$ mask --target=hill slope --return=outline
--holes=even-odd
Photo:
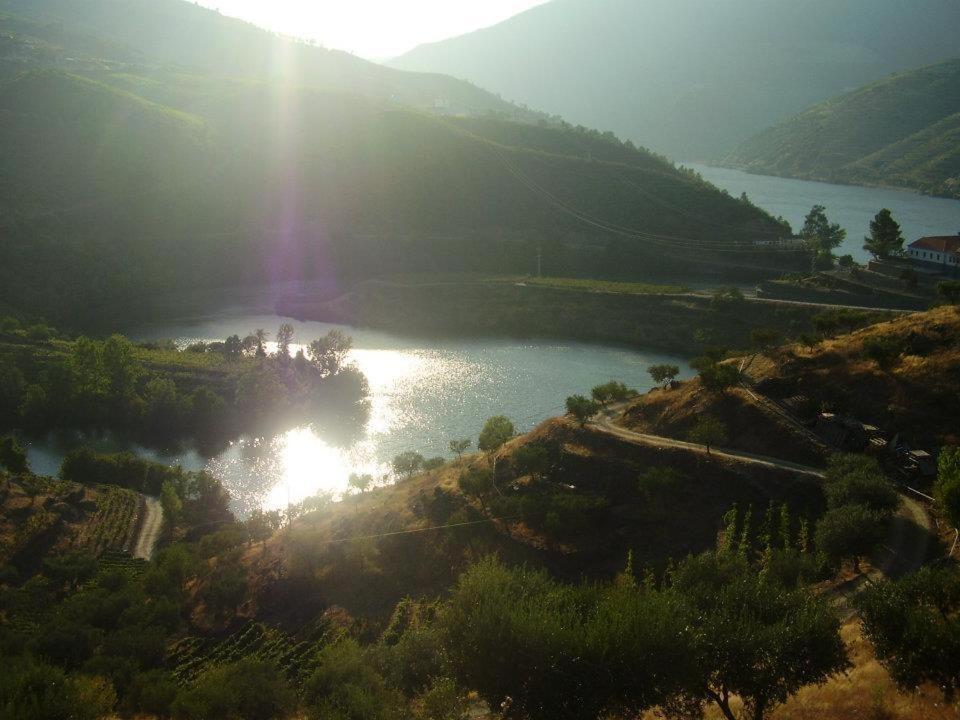
[[[357,93],[417,108],[474,113],[495,112],[529,120],[537,115],[516,107],[464,81],[440,75],[400,72],[371,63],[343,52],[330,50],[289,39],[183,0],[0,0],[0,28],[20,37],[29,37],[31,47],[21,49],[17,55],[32,54],[32,60],[55,63],[63,69],[77,71],[79,65],[136,68],[150,64],[189,70],[217,76],[266,79],[282,77],[319,88]],[[35,52],[37,41],[42,45],[42,53]]]
[[[956,54],[955,27],[960,26],[960,5],[949,0],[803,0],[736,0],[720,3],[709,0],[554,0],[491,28],[416,49],[390,63],[400,69],[442,72],[465,78],[503,96],[592,127],[609,129],[677,159],[708,159],[722,155],[753,134],[811,104],[897,71],[945,59]]]
[[[0,227],[8,240],[0,246],[0,301],[71,322],[93,315],[130,310],[130,303],[152,291],[293,279],[346,279],[392,272],[467,271],[528,272],[541,242],[562,247],[563,272],[576,272],[582,258],[602,256],[600,272],[626,274],[646,268],[651,256],[686,255],[694,246],[703,260],[718,243],[780,237],[788,230],[761,211],[648,154],[600,136],[532,126],[518,130],[499,121],[449,120],[372,99],[285,84],[148,70],[141,75],[104,73],[112,85],[54,71],[29,72],[0,87],[0,149],[8,160],[0,168]],[[596,225],[590,218],[645,233],[640,237]]]
[[[752,138],[726,157],[724,163],[754,172],[829,181],[898,185],[960,198],[960,59],[900,74],[815,106]]]

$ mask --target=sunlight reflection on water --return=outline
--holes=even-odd
[[[301,426],[268,438],[241,438],[208,459],[189,449],[164,453],[100,438],[95,443],[100,451],[127,450],[164,462],[179,463],[192,470],[207,469],[221,479],[233,497],[233,508],[241,517],[257,507],[277,510],[321,492],[340,497],[347,491],[350,473],[372,474],[377,483],[390,482],[390,460],[400,452],[413,449],[426,457],[449,455],[448,442],[454,438],[476,437],[486,417],[505,413],[522,432],[546,418],[563,412],[563,398],[614,378],[644,391],[652,385],[646,370],[652,364],[671,361],[689,371],[684,362],[671,356],[604,346],[499,339],[428,341],[351,328],[341,328],[355,339],[351,359],[369,379],[371,413],[361,434],[345,443],[322,429]],[[215,317],[136,333],[140,339],[174,338],[182,347],[198,340],[210,341],[234,334],[244,335],[258,327],[275,328],[283,319],[273,316]],[[36,472],[54,473],[64,453],[91,438],[63,438],[32,444],[29,458]],[[337,326],[308,322],[296,324],[298,349]]]

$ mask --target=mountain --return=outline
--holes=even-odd
[[[784,236],[790,230],[765,213],[650,154],[600,134],[489,119],[436,116],[379,99],[279,82],[200,75],[149,67],[136,74],[126,71],[101,73],[110,83],[48,68],[24,72],[0,83],[0,285],[0,305],[24,308],[63,323],[81,325],[93,318],[118,320],[149,294],[286,280],[318,280],[331,283],[398,272],[529,272],[539,249],[550,253],[556,273],[632,275],[670,267],[683,270],[783,262],[784,256],[738,244]]]
[[[934,194],[960,198],[960,59],[896,75],[852,92],[816,105],[750,139],[725,158],[724,164],[759,173],[838,182],[903,186]]]
[[[721,157],[754,134],[812,104],[896,72],[956,56],[956,27],[960,26],[960,3],[950,0],[637,0],[554,0],[490,28],[419,48],[389,63],[405,70],[441,72],[464,78],[498,94],[586,126],[606,129],[681,161]]]
[[[73,72],[115,71],[153,65],[225,77],[269,79],[283,78],[322,89],[355,93],[417,108],[470,113],[493,112],[528,120],[537,118],[537,114],[512,105],[464,81],[437,74],[401,72],[360,59],[345,52],[326,49],[281,36],[183,0],[0,0],[0,69],[39,62]]]

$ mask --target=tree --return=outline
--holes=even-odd
[[[865,242],[863,249],[872,254],[875,258],[886,259],[892,255],[902,254],[904,240],[900,226],[893,218],[890,209],[883,208],[870,223],[870,236],[864,238]]]
[[[344,366],[353,346],[352,338],[336,328],[322,338],[313,341],[308,348],[308,353],[313,364],[324,377],[337,374]]]
[[[947,302],[951,304],[956,304],[960,303],[960,281],[953,280],[951,281],[942,281],[937,284],[937,292]]]
[[[28,463],[26,451],[21,446],[16,438],[12,436],[0,437],[0,466],[12,473],[17,474],[26,472],[28,468]]]
[[[840,632],[841,620],[827,601],[806,588],[789,589],[767,580],[738,558],[726,558],[709,554],[688,559],[671,574],[672,588],[687,607],[690,626],[695,627],[693,655],[698,666],[683,694],[688,707],[696,703],[714,702],[727,720],[737,720],[729,701],[738,695],[744,703],[747,718],[762,720],[776,707],[805,686],[822,683],[850,666]]]
[[[317,654],[315,669],[303,684],[303,698],[308,710],[307,717],[311,720],[392,720],[404,716],[401,710],[402,699],[397,691],[391,689],[372,665],[366,661],[363,649],[354,639],[347,637],[336,642],[328,644]]]
[[[475,688],[491,708],[504,708],[508,716],[533,720],[577,720],[602,717],[635,717],[678,691],[692,664],[686,619],[675,596],[622,584],[569,586],[550,579],[545,572],[507,568],[495,560],[485,560],[461,575],[441,616],[441,629],[456,677],[464,687]],[[523,671],[518,673],[517,658],[523,658]]]
[[[950,447],[942,449],[938,461],[938,477],[934,488],[934,492],[938,505],[953,527],[960,527],[960,447]]]
[[[950,700],[960,685],[960,577],[954,568],[925,568],[915,574],[896,581],[870,584],[853,599],[863,622],[864,632],[873,645],[877,657],[899,686],[910,692],[922,684],[933,683],[940,687]]]
[[[895,337],[890,335],[884,336],[873,336],[866,338],[863,342],[863,352],[865,357],[876,362],[879,368],[885,372],[890,370],[903,351],[903,343]]]
[[[102,364],[107,380],[109,392],[115,397],[125,397],[133,393],[137,380],[142,372],[142,368],[135,358],[133,344],[126,338],[115,333],[103,345],[101,357]]]
[[[679,375],[680,369],[678,366],[669,364],[658,364],[650,367],[648,371],[654,382],[659,385],[668,385]]]
[[[501,415],[489,418],[484,425],[478,439],[478,449],[484,452],[493,452],[497,450],[511,438],[515,433],[515,429],[513,423],[506,417]]]
[[[225,358],[232,361],[238,359],[243,355],[244,349],[244,342],[238,335],[234,334],[226,338],[223,344],[223,354]]]
[[[0,674],[0,717],[21,720],[96,720],[111,714],[116,702],[116,694],[111,684],[102,678],[83,675],[67,675],[60,668],[29,658],[5,662],[4,672]]]
[[[585,424],[589,419],[599,411],[599,405],[594,401],[581,395],[574,395],[567,398],[566,403],[566,408],[568,413],[574,416],[581,426]]]
[[[368,490],[373,483],[373,476],[369,474],[363,474],[351,473],[348,482],[350,487],[359,493],[362,494]],[[395,472],[397,467],[397,463],[395,458],[394,465]]]
[[[193,685],[181,692],[174,703],[174,715],[189,720],[208,720],[212,718],[228,718],[248,720],[272,720],[286,717],[296,709],[296,694],[273,664],[247,656],[235,663],[212,668],[201,675]]]
[[[688,434],[688,441],[705,446],[709,456],[711,447],[723,444],[727,442],[727,430],[725,425],[717,419],[709,416],[705,416],[700,418]]]
[[[288,359],[290,356],[290,347],[293,342],[295,334],[295,329],[290,323],[282,323],[279,328],[276,335],[277,347],[277,357],[281,359]]]
[[[268,336],[267,332],[263,329],[256,329],[252,334],[255,339],[255,356],[260,357],[266,357],[266,343]]]
[[[706,359],[702,358],[692,363],[698,371],[698,375],[701,385],[710,392],[721,393],[738,384],[740,380],[740,372],[737,366],[729,363],[702,362]]]
[[[550,454],[547,449],[541,445],[527,444],[517,449],[512,458],[517,471],[521,475],[530,475],[535,479],[539,479],[549,470],[551,463]]]
[[[619,402],[627,399],[636,393],[621,382],[615,381],[610,382],[594,387],[591,391],[591,395],[594,401],[603,406],[613,402]]]
[[[467,451],[472,443],[471,439],[455,439],[449,441],[449,448],[452,453],[456,454],[459,462],[462,462],[463,453]]]
[[[485,499],[494,488],[493,476],[491,471],[487,468],[471,468],[461,474],[458,480],[458,484],[461,491],[469,497],[475,498],[486,511]]]
[[[830,509],[821,517],[816,526],[814,541],[817,549],[833,562],[838,565],[847,560],[852,561],[855,572],[859,572],[861,559],[869,556],[876,551],[885,538],[886,532],[886,520],[888,515],[871,510],[861,505],[847,505]]]
[[[422,470],[424,462],[423,456],[417,452],[407,451],[394,457],[392,463],[392,467],[395,474],[403,476],[408,480]]]
[[[183,504],[181,499],[174,484],[169,481],[165,481],[162,486],[160,497],[161,506],[165,517],[168,521],[171,527],[176,526],[180,518],[182,510]]]
[[[846,231],[835,223],[831,224],[826,215],[824,205],[814,205],[806,217],[800,235],[811,251],[817,255],[826,254],[832,254],[832,250],[840,246],[846,237]]]

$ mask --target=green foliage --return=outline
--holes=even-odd
[[[841,455],[830,458],[824,490],[829,508],[839,508],[849,505],[858,505],[880,513],[890,513],[899,506],[899,498],[894,483],[889,479],[875,459],[860,455]]]
[[[883,208],[870,223],[870,236],[865,238],[863,249],[869,252],[877,258],[885,259],[893,255],[902,254],[904,240],[900,226],[893,218],[890,209]]]
[[[852,561],[855,571],[859,569],[860,560],[877,550],[886,537],[888,514],[877,512],[861,505],[846,505],[828,510],[817,522],[814,539],[817,550],[837,565],[846,560]]]
[[[937,684],[950,699],[960,685],[960,577],[953,568],[923,568],[919,572],[896,581],[871,584],[853,600],[862,618],[865,633],[873,645],[878,658],[901,688],[910,691],[925,683]]]
[[[311,360],[323,377],[337,374],[345,365],[353,346],[352,339],[340,330],[335,329],[330,331],[326,336],[312,342],[307,350]]]
[[[351,488],[362,494],[370,488],[374,480],[371,474],[363,474],[351,473],[347,482]],[[397,464],[395,459],[394,466],[394,470],[399,474],[405,471],[407,460],[400,461],[401,469],[397,470]]]
[[[938,477],[933,491],[939,507],[954,528],[960,527],[960,448],[956,447],[943,448],[938,459]]]
[[[873,361],[884,371],[888,371],[896,362],[904,351],[902,339],[889,335],[878,336],[874,335],[865,339],[863,343],[863,350],[864,356]]]
[[[960,303],[960,281],[953,280],[951,281],[942,281],[937,284],[937,293],[947,302],[951,304],[956,304]]]
[[[573,415],[576,420],[582,425],[584,424],[599,411],[600,407],[597,402],[581,395],[574,395],[567,398],[565,403],[567,412]]]
[[[303,697],[308,710],[308,716],[317,720],[400,720],[402,703],[399,694],[389,688],[383,679],[366,660],[360,647],[353,639],[345,639],[322,649],[317,658],[317,670],[304,682]]]
[[[449,441],[449,448],[451,452],[457,455],[458,460],[462,460],[463,454],[470,448],[472,441],[467,438],[462,439],[454,439]]]
[[[424,471],[433,471],[443,467],[446,463],[446,460],[442,457],[437,457],[429,458],[424,461],[423,466]]]
[[[485,499],[494,489],[494,483],[492,471],[487,468],[474,467],[462,472],[458,480],[458,484],[461,491],[469,497],[476,498],[481,504],[485,503]]]
[[[485,561],[461,575],[441,620],[453,664],[463,685],[477,689],[491,707],[499,707],[507,698],[511,715],[535,719],[599,717],[603,712],[633,712],[663,701],[677,685],[675,674],[691,662],[683,642],[683,617],[677,604],[654,594],[643,594],[621,587],[573,587],[557,584],[543,573],[526,570],[511,570],[494,561]],[[524,658],[524,672],[517,673],[516,658]],[[662,673],[662,668],[672,668],[671,674]]]
[[[696,423],[689,432],[687,437],[690,442],[706,446],[708,453],[711,447],[724,444],[728,439],[728,435],[726,427],[720,420],[709,416],[703,416]]]
[[[404,477],[409,480],[411,478],[423,469],[425,460],[421,454],[411,451],[407,451],[398,455],[393,459],[392,464],[393,471],[396,475]]]
[[[518,475],[529,475],[536,479],[542,478],[550,469],[552,462],[550,450],[542,445],[526,444],[516,450],[511,457]]]
[[[100,678],[81,675],[67,676],[61,669],[42,662],[27,660],[13,663],[0,674],[0,717],[19,720],[98,720],[112,712],[116,700],[116,695],[110,683]]]
[[[27,457],[26,452],[15,437],[10,436],[0,438],[0,466],[12,473],[19,474],[27,471]]]
[[[835,223],[831,224],[827,218],[824,205],[815,205],[807,215],[800,236],[814,253],[830,253],[836,248],[840,246],[846,237],[846,230]]]
[[[727,717],[733,717],[729,703],[730,695],[737,695],[744,701],[749,717],[763,718],[804,686],[822,683],[850,666],[840,631],[840,619],[827,602],[806,588],[790,589],[772,582],[770,576],[758,575],[740,560],[707,555],[688,559],[671,574],[672,586],[689,608],[690,620],[696,627],[692,651],[698,666],[687,682],[687,701],[715,702]]]
[[[216,717],[226,720],[272,720],[288,717],[296,707],[296,696],[286,681],[272,664],[250,658],[243,658],[235,663],[212,669],[201,675],[194,686],[181,693],[174,703],[173,709],[176,717],[188,720],[205,720]]]
[[[492,452],[497,450],[505,443],[516,434],[513,423],[503,415],[490,417],[484,425],[479,436],[478,443],[478,449],[484,452]]]
[[[591,396],[593,400],[602,406],[614,402],[620,402],[636,395],[636,391],[629,388],[622,382],[614,381],[609,382],[595,387],[591,390]]]
[[[679,375],[680,369],[678,366],[669,364],[658,364],[650,367],[648,371],[654,382],[658,384],[668,384],[674,380]]]

